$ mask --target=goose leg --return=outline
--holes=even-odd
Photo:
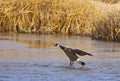
[[[72,66],[74,63],[75,62],[70,60],[70,64],[68,65]]]

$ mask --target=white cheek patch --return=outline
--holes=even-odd
[[[59,45],[58,43],[57,47],[61,46]]]

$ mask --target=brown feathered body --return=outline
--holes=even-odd
[[[76,61],[79,57],[74,53],[76,52],[72,52],[74,51],[70,48],[64,48],[63,50],[67,56],[68,56],[71,61]]]
[[[85,56],[86,55],[93,56],[93,55],[84,51],[77,49],[68,48],[58,44],[54,45],[58,47],[59,47],[63,50],[70,60],[70,65],[72,66],[75,60],[76,61],[80,58],[76,55]],[[81,61],[79,61],[83,64],[81,65],[85,65],[85,63]]]

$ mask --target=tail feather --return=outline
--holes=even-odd
[[[81,61],[81,65],[84,66],[85,64],[85,63]]]
[[[85,64],[85,62],[84,62],[79,59],[77,59],[77,63],[81,64],[83,67]]]

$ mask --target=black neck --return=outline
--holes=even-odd
[[[62,49],[65,49],[65,47],[61,45],[58,46]]]

